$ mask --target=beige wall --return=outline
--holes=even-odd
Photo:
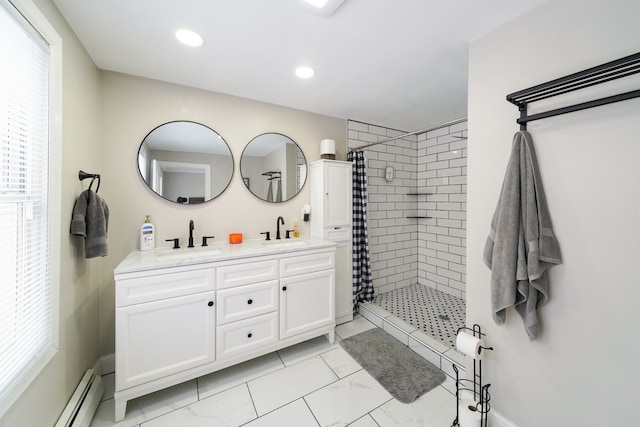
[[[258,199],[245,188],[239,172],[240,155],[247,143],[257,135],[268,132],[278,132],[288,136],[298,143],[309,162],[319,159],[320,140],[327,138],[335,139],[339,158],[346,159],[346,121],[249,100],[106,71],[101,71],[101,159],[103,183],[100,192],[110,206],[109,252],[100,281],[100,354],[114,353],[114,287],[112,271],[125,256],[139,246],[139,228],[149,213],[156,228],[156,246],[169,246],[165,239],[178,237],[186,246],[189,219],[194,219],[196,243],[204,235],[216,235],[216,241],[225,241],[230,232],[242,232],[247,240],[261,238],[260,232],[269,230],[275,234],[277,216],[283,216],[286,228],[291,229],[304,204],[309,203],[309,186],[305,185],[301,193],[291,200],[280,204],[267,203]],[[167,201],[152,193],[142,182],[137,170],[137,151],[142,140],[150,130],[163,123],[175,120],[189,120],[201,123],[213,129],[223,137],[230,147],[234,157],[235,169],[231,184],[221,196],[203,205],[181,206]]]
[[[13,406],[0,420],[0,426],[49,426],[55,423],[86,369],[92,367],[97,359],[102,354],[99,350],[98,327],[99,292],[98,281],[102,259],[85,260],[82,244],[69,234],[70,215],[76,198],[85,187],[78,179],[78,170],[100,173],[99,153],[100,149],[99,118],[99,72],[60,14],[50,0],[34,0],[37,6],[63,40],[63,102],[62,121],[63,133],[62,158],[61,239],[60,249],[61,254],[59,336],[59,350],[53,359]]]
[[[509,310],[506,325],[499,327],[492,322],[489,291],[490,271],[482,262],[483,249],[500,190],[519,110],[505,101],[506,94],[638,52],[640,1],[610,1],[554,0],[473,43],[470,48],[467,285],[467,324],[479,323],[487,333],[487,342],[495,348],[483,365],[487,371],[486,382],[491,384],[491,407],[520,427],[561,426],[608,426],[634,424],[636,418],[639,344],[636,339],[639,316],[640,287],[637,273],[640,200],[640,170],[637,165],[640,151],[637,134],[640,112],[639,99],[530,123],[529,130],[532,134],[555,231],[558,236],[564,263],[550,270],[550,301],[540,312],[543,330],[536,341],[529,342],[516,311]],[[636,75],[619,91],[639,89],[640,79]],[[593,90],[604,96],[619,92],[606,84]],[[571,97],[568,102],[593,94],[586,91]],[[550,108],[566,101],[556,98]]]

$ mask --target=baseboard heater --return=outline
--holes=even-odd
[[[56,427],[88,427],[92,420],[96,410],[100,402],[104,392],[101,377],[95,373],[93,369],[87,370],[72,396],[55,426]]]

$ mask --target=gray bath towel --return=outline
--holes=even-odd
[[[513,306],[522,318],[529,339],[534,340],[540,331],[537,310],[548,301],[548,287],[546,271],[554,265],[562,263],[559,246],[554,234],[530,134],[524,130],[514,136],[513,145],[498,204],[491,223],[491,230],[484,249],[484,261],[491,270],[491,300],[494,321],[499,325],[505,323],[507,307]]]
[[[71,224],[70,230],[71,234],[85,237],[85,257],[90,258],[107,255],[107,238],[109,211],[107,204],[101,197],[91,190],[85,190],[78,198],[73,208]]]

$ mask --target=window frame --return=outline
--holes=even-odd
[[[51,312],[51,339],[47,346],[37,354],[29,365],[7,391],[0,392],[0,418],[5,414],[56,355],[59,347],[60,288],[61,216],[62,122],[62,39],[42,13],[31,0],[0,0],[0,6],[6,9],[22,24],[26,31],[40,36],[49,46],[49,140],[48,149],[49,172],[48,183],[49,187],[47,220],[48,226],[49,244]]]

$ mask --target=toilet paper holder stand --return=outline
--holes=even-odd
[[[480,414],[480,427],[487,427],[488,420],[488,413],[490,409],[490,395],[488,390],[491,384],[482,384],[482,360],[473,359],[473,375],[472,379],[460,379],[457,365],[451,364],[456,375],[456,416],[451,427],[459,426],[460,414],[459,412],[461,395],[465,392],[473,392],[473,401],[477,403],[468,409],[476,411]],[[471,328],[465,326],[458,329],[456,335],[465,330],[471,331],[474,337],[481,339],[487,334],[481,333],[481,328],[477,323]],[[479,346],[483,350],[493,350],[493,347],[489,347]]]

